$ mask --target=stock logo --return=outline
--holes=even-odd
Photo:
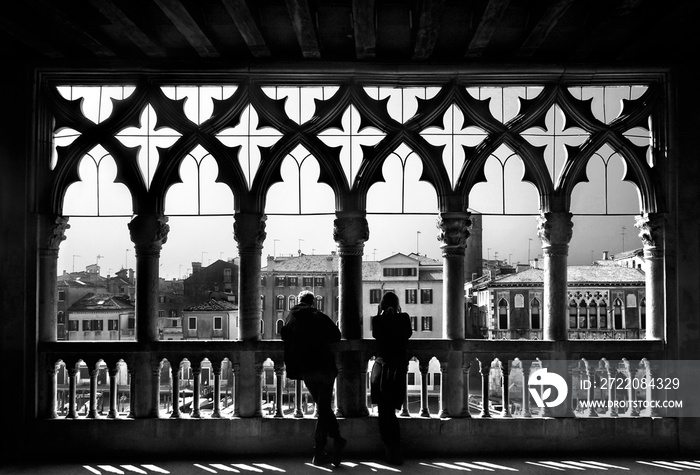
[[[565,380],[559,374],[553,373],[548,373],[547,368],[542,368],[531,374],[528,380],[528,385],[529,391],[538,407],[555,407],[562,403],[565,399],[568,393],[568,386]],[[556,398],[552,401],[548,401],[552,396],[552,388],[556,388]]]

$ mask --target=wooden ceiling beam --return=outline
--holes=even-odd
[[[36,35],[18,27],[18,23],[9,19],[4,16],[0,16],[0,28],[20,42],[47,58],[56,59],[64,58],[65,55],[53,45],[38,39]]]
[[[320,51],[313,20],[307,0],[286,0],[287,8],[304,58],[311,59],[317,59],[321,57]]]
[[[261,32],[245,0],[222,0],[224,6],[231,17],[252,55],[257,58],[271,57],[271,53]]]
[[[195,50],[199,56],[204,58],[213,57],[218,57],[219,53],[199,26],[179,0],[153,0],[155,2]]]
[[[510,0],[490,0],[482,16],[465,54],[465,58],[478,58],[482,56],[498,26],[503,16],[509,5]]]
[[[352,15],[356,53],[357,59],[371,59],[375,58],[376,52],[375,4],[375,0],[353,0],[352,5]]]
[[[421,8],[418,31],[417,31],[413,57],[414,60],[424,60],[430,57],[433,53],[439,32],[441,23],[441,19],[444,6],[444,0],[423,0],[421,3]]]
[[[115,26],[119,27],[120,32],[139,48],[146,56],[151,57],[160,58],[166,56],[166,51],[156,44],[115,4],[110,0],[89,0],[90,4]]]
[[[576,0],[560,0],[551,5],[531,31],[517,53],[518,57],[531,57],[539,48],[547,38],[558,22]]]
[[[53,2],[41,0],[37,0],[34,2],[30,2],[33,8],[42,14],[50,17],[52,22],[58,25],[75,40],[78,45],[86,49],[98,57],[111,58],[117,56],[112,50],[103,44],[89,33],[80,25],[75,24],[68,15],[58,8]]]
[[[621,29],[629,32],[630,24],[637,24],[632,20],[635,16],[642,2],[641,0],[617,0],[614,2],[610,2],[609,10],[598,12],[597,16],[598,20],[597,25],[587,28],[586,35],[581,37],[577,44],[578,46],[573,50],[569,59],[576,61],[585,60],[591,57],[597,48],[601,46],[601,38],[607,44],[612,38],[619,39],[619,35],[611,34],[611,32],[617,32]],[[615,49],[619,49],[621,45],[616,40]],[[642,37],[648,36],[645,31]],[[636,39],[640,40],[640,35],[637,35]],[[651,35],[656,40],[656,35]]]

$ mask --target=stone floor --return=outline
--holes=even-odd
[[[378,459],[351,456],[337,468],[330,465],[316,467],[309,463],[311,457],[260,458],[219,460],[135,461],[125,457],[121,460],[108,460],[85,463],[79,461],[68,463],[38,463],[0,467],[0,474],[25,475],[156,475],[161,474],[184,475],[233,474],[320,474],[334,472],[349,475],[374,475],[398,473],[447,475],[468,472],[497,475],[518,472],[522,474],[555,474],[564,472],[586,474],[661,474],[681,472],[690,473],[700,471],[700,461],[691,457],[667,459],[637,457],[619,458],[596,457],[595,455],[556,457],[528,457],[440,458],[407,458],[402,466],[391,466]]]

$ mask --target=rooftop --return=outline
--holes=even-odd
[[[103,311],[126,310],[134,310],[134,305],[129,299],[123,296],[118,296],[106,293],[98,293],[96,294],[90,293],[81,298],[68,308],[68,312]]]
[[[622,283],[630,285],[644,285],[645,281],[645,277],[644,272],[638,269],[632,268],[613,266],[602,266],[594,265],[592,266],[569,266],[567,273],[567,281],[569,285],[592,284],[617,284]],[[544,270],[540,269],[531,268],[524,271],[513,274],[507,274],[499,276],[486,285],[495,286],[506,286],[522,284],[542,284],[544,280]]]
[[[193,305],[184,309],[186,311],[228,311],[237,310],[238,306],[232,303],[225,300],[220,300],[212,298],[209,301],[198,304]]]

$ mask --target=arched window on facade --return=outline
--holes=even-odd
[[[619,298],[614,300],[613,308],[613,327],[616,331],[624,328],[623,321],[623,313],[622,302]]]
[[[578,328],[577,315],[578,309],[575,301],[571,300],[569,304],[569,327],[570,329],[574,329]]]
[[[499,322],[499,329],[502,330],[508,329],[508,304],[505,299],[501,299],[498,304]]]
[[[288,309],[292,309],[296,304],[296,296],[294,295],[290,295],[288,298]]]
[[[608,329],[609,321],[607,313],[607,305],[605,301],[601,301],[598,306],[599,308],[598,315],[599,313],[599,329]]]
[[[281,335],[281,332],[284,325],[284,320],[280,319],[279,318],[276,322],[276,335],[279,336]]]
[[[277,297],[276,310],[284,310],[285,306],[285,299],[283,295],[278,295]]]
[[[639,317],[640,315],[639,328],[645,331],[646,327],[646,300],[647,299],[643,298],[640,300],[639,309]]]
[[[316,304],[315,302],[316,307],[319,311],[324,312],[324,300],[322,296],[316,296]]]
[[[578,310],[578,314],[579,328],[584,329],[588,327],[588,317],[587,313],[588,307],[585,301],[581,301]]]
[[[589,329],[598,329],[598,307],[595,301],[591,301],[588,307],[588,313]]]
[[[265,307],[265,296],[263,295],[261,295],[260,298],[261,311],[264,311]]]
[[[539,300],[535,297],[531,302],[530,306],[531,328],[535,330],[541,329],[540,304]]]

